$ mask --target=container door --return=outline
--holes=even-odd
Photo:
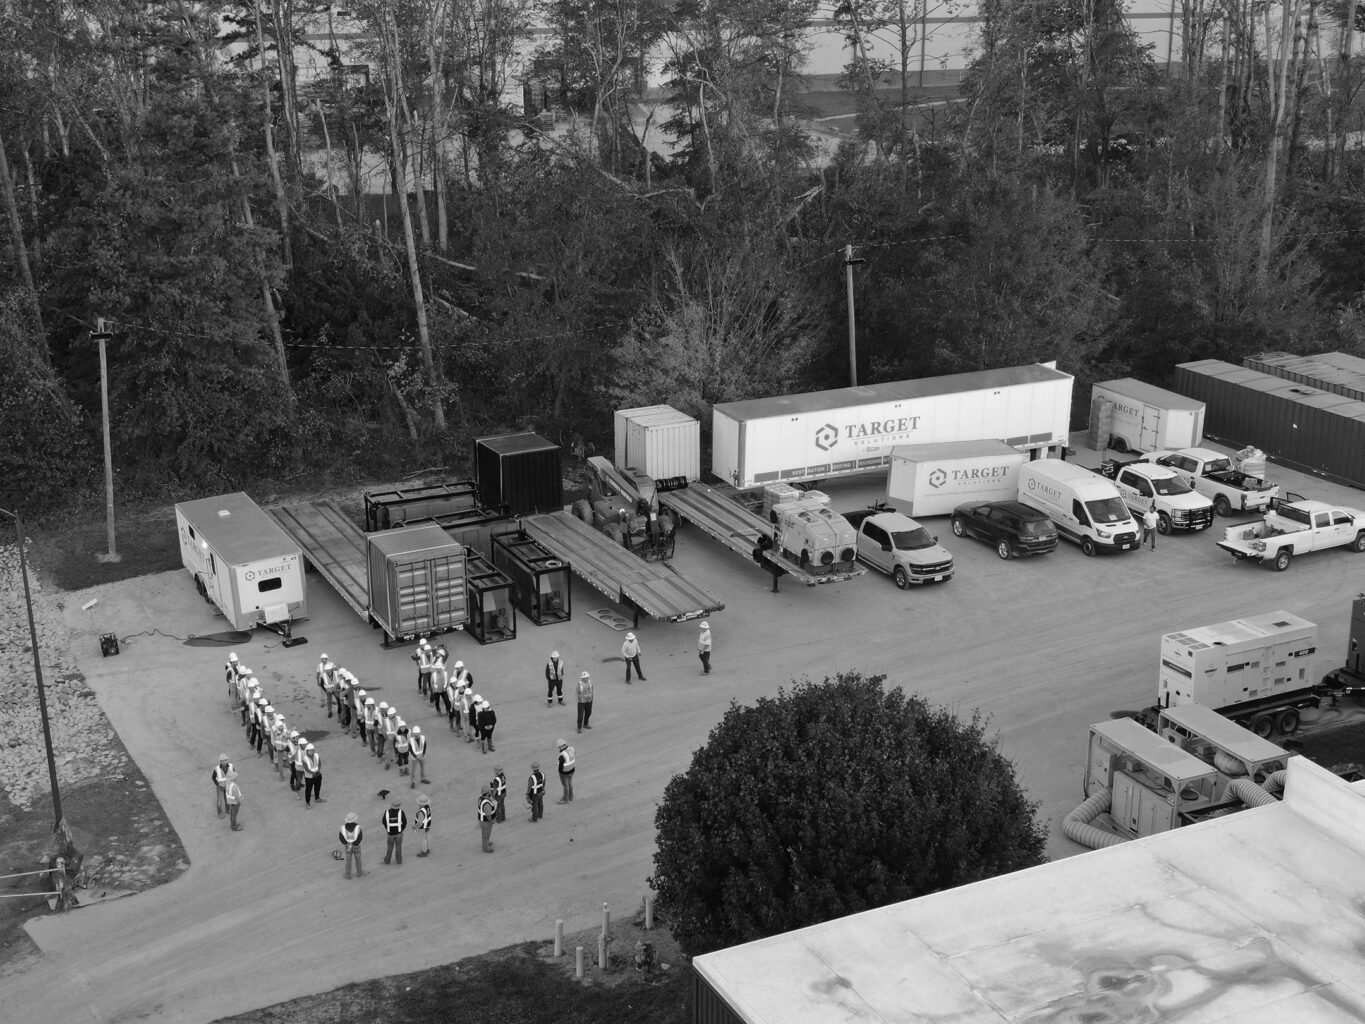
[[[1162,447],[1161,433],[1163,416],[1163,410],[1152,406],[1144,406],[1139,442],[1139,450],[1146,452],[1155,451]]]

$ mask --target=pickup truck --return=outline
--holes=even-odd
[[[954,570],[952,556],[915,520],[897,512],[875,507],[844,514],[857,533],[857,559],[870,567],[891,576],[899,589],[906,589],[912,585],[951,580]]]
[[[1217,545],[1239,560],[1248,559],[1270,563],[1277,572],[1288,568],[1294,556],[1325,548],[1348,545],[1356,552],[1365,552],[1365,511],[1333,506],[1323,502],[1306,500],[1292,503],[1281,502],[1259,522],[1226,528],[1224,540]]]
[[[1158,517],[1158,532],[1166,536],[1174,530],[1199,531],[1210,527],[1214,519],[1213,504],[1209,498],[1196,492],[1180,473],[1170,467],[1141,460],[1133,460],[1128,462],[1108,464],[1100,470],[1101,474],[1111,478],[1129,510],[1138,517],[1154,507]]]
[[[1255,512],[1270,508],[1272,500],[1279,496],[1279,486],[1248,475],[1235,469],[1230,458],[1210,449],[1198,448],[1187,448],[1174,451],[1156,451],[1143,456],[1141,461],[1151,462],[1174,469],[1194,490],[1212,500],[1214,512],[1220,516],[1229,516],[1235,511]]]

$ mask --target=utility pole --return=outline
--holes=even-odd
[[[106,492],[107,552],[96,557],[100,562],[115,563],[121,560],[116,548],[114,514],[113,481],[110,430],[106,341],[112,337],[103,318],[98,318],[96,329],[90,337],[98,342],[102,408],[102,427]]]
[[[846,270],[846,292],[848,328],[849,370],[850,386],[856,387],[858,383],[856,359],[856,339],[853,276],[853,266],[865,262],[863,258],[855,258],[853,245],[849,244],[844,247],[844,263]]]

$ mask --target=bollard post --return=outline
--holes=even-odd
[[[584,947],[579,944],[576,948],[576,978],[581,979],[584,977]]]
[[[563,955],[563,931],[564,923],[563,919],[557,919],[555,925],[554,952],[554,957],[558,958]]]
[[[599,936],[598,941],[598,965],[600,969],[606,970],[606,935],[604,934]]]
[[[653,930],[653,921],[654,899],[653,894],[646,894],[644,903],[645,909],[645,930]]]
[[[601,933],[604,937],[609,934],[610,920],[610,914],[608,905],[605,901],[602,906],[602,918]]]

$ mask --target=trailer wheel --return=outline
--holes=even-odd
[[[1291,735],[1298,730],[1300,723],[1300,712],[1294,708],[1289,708],[1281,711],[1276,718],[1275,722],[1276,730],[1283,735]]]
[[[1096,552],[1096,548],[1093,540],[1089,536],[1082,538],[1081,546],[1083,554],[1088,557],[1094,556]]]
[[[1214,511],[1217,516],[1224,517],[1230,516],[1232,511],[1231,504],[1226,495],[1220,494],[1214,497],[1213,507]]]
[[[1358,533],[1351,546],[1353,551],[1360,553],[1365,553],[1365,531]]]
[[[604,528],[603,533],[618,545],[629,547],[628,536],[621,524],[617,523],[610,523]]]
[[[1252,720],[1250,728],[1257,736],[1264,738],[1269,738],[1275,730],[1275,719],[1273,715],[1268,714],[1258,715],[1258,716]]]
[[[1158,518],[1158,533],[1164,536],[1170,534],[1172,530],[1172,523],[1170,517],[1165,513],[1159,513]]]
[[[1111,435],[1108,447],[1118,453],[1127,453],[1129,450],[1129,446],[1124,438],[1117,436]]]
[[[897,587],[902,590],[906,590],[910,586],[910,582],[908,574],[903,566],[897,565],[893,573],[893,579]]]
[[[1278,572],[1283,572],[1290,566],[1292,559],[1292,552],[1287,548],[1281,548],[1276,554],[1273,563],[1274,570]]]

